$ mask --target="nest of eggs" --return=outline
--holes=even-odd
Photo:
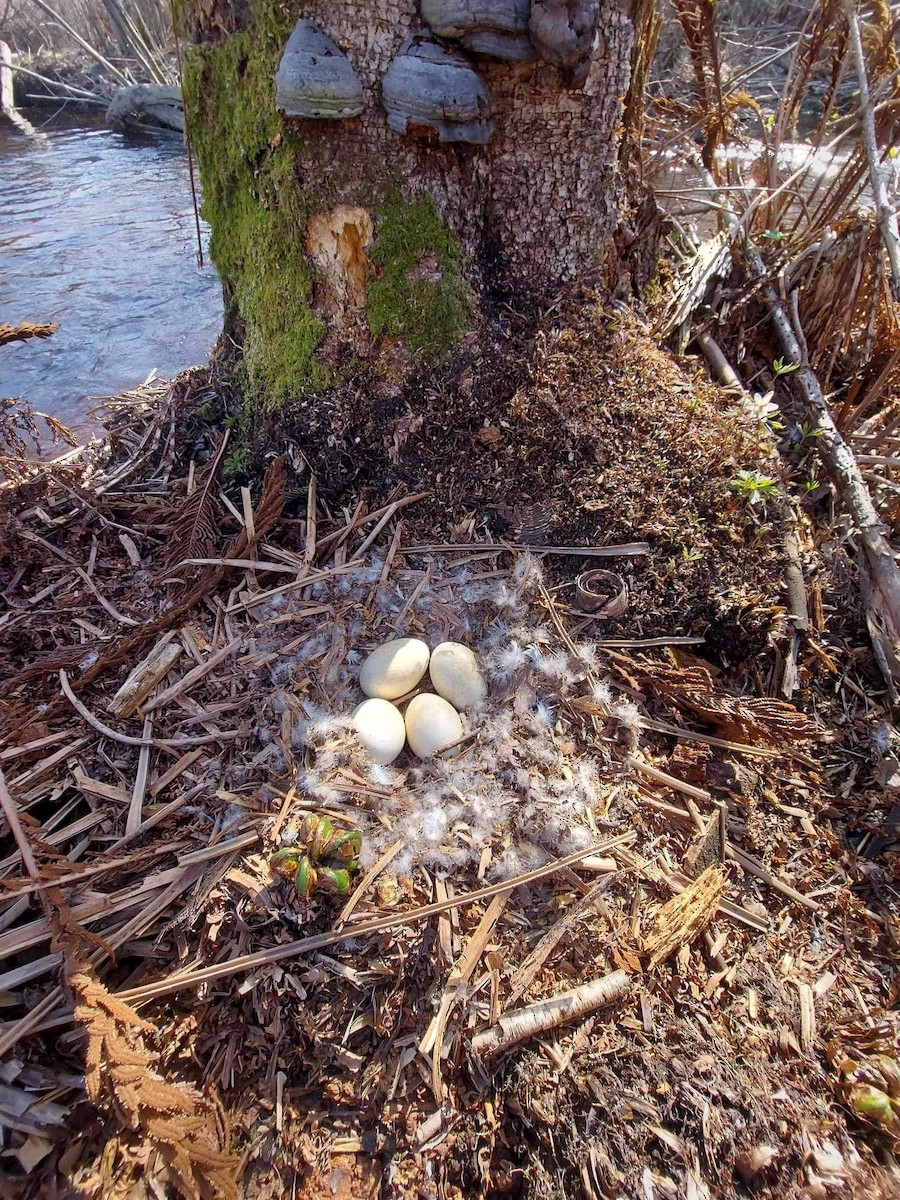
[[[613,763],[638,726],[638,708],[599,677],[594,644],[574,642],[552,622],[553,608],[538,561],[526,554],[507,572],[475,573],[466,565],[443,569],[433,562],[424,572],[396,571],[382,584],[383,564],[376,560],[312,586],[334,616],[329,628],[318,618],[294,655],[280,657],[271,672],[272,692],[259,735],[274,748],[269,765],[277,774],[301,757],[293,782],[298,795],[333,819],[343,821],[363,833],[359,863],[364,869],[399,842],[391,869],[401,875],[418,866],[447,870],[476,867],[479,878],[509,878],[560,855],[590,848],[611,825],[603,819],[618,779]],[[289,822],[281,833],[282,848],[297,841],[298,824]],[[292,743],[285,757],[285,729]]]

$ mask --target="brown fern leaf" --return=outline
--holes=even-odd
[[[72,974],[68,980],[76,996],[75,1016],[87,1033],[88,1043],[85,1061],[85,1088],[95,1105],[108,1098],[127,1125],[164,1158],[174,1188],[187,1200],[237,1200],[237,1159],[227,1150],[227,1132],[219,1122],[216,1106],[196,1088],[182,1081],[168,1082],[154,1068],[155,1056],[146,1048],[142,1035],[155,1032],[155,1027],[106,990],[87,969]]]
[[[0,345],[18,341],[23,341],[33,338],[46,339],[58,330],[58,325],[51,323],[38,323],[24,322],[15,327],[8,324],[0,324]]]
[[[213,459],[201,473],[191,493],[187,495],[169,523],[167,531],[169,546],[162,563],[162,573],[166,574],[185,559],[210,556],[218,535],[218,528],[214,516],[216,489],[222,457],[228,442],[227,430]]]
[[[59,669],[69,670],[80,665],[93,651],[93,647],[102,645],[102,643],[90,643],[86,644],[60,647],[39,655],[13,675],[4,681],[4,689],[8,694],[30,680],[44,676],[58,676]]]
[[[821,735],[816,724],[790,704],[769,697],[757,698],[732,695],[717,687],[709,671],[698,666],[672,668],[658,664],[642,663],[636,673],[641,685],[654,694],[665,698],[677,709],[695,714],[712,724],[723,737],[736,742],[757,742],[773,746],[785,746],[797,741],[813,741]]]

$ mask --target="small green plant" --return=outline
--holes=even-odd
[[[799,438],[799,444],[802,444],[809,440],[813,440],[822,437],[825,433],[825,429],[813,421],[809,420],[801,423],[798,428]]]
[[[780,358],[776,358],[772,364],[776,377],[780,377],[797,371],[801,367],[799,363],[786,362]]]
[[[358,859],[362,846],[362,837],[358,832],[335,828],[329,818],[310,814],[303,818],[295,843],[276,852],[271,862],[275,872],[291,879],[300,897],[307,900],[317,889],[344,896],[350,891],[351,876],[358,868]]]
[[[788,236],[785,232],[778,230],[765,230],[762,235],[764,239],[777,242],[785,240]]]
[[[227,474],[241,474],[245,469],[248,452],[247,448],[239,448],[232,452],[224,461],[224,467]]]
[[[729,489],[740,498],[751,505],[757,505],[777,496],[778,486],[775,480],[756,471],[742,470],[729,483]]]
[[[776,435],[783,432],[786,428],[783,422],[779,418],[777,410],[774,412],[768,412],[763,415],[760,422],[763,428],[771,434]]]
[[[682,551],[682,559],[686,562],[699,562],[704,558],[703,553],[699,548],[683,546]]]

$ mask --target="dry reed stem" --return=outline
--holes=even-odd
[[[896,212],[889,202],[882,174],[873,107],[872,105],[856,0],[843,0],[843,8],[850,30],[850,43],[858,82],[862,129],[861,135],[869,171],[869,181],[874,200],[878,225],[890,264],[891,272],[891,289],[894,301],[900,303],[900,234]]]
[[[509,888],[533,883],[567,867],[573,866],[587,856],[599,854],[634,841],[636,836],[632,831],[604,842],[591,846],[512,879],[438,902],[353,925],[348,928],[300,939],[251,954],[239,956],[221,964],[178,973],[155,983],[124,991],[118,994],[128,1002],[139,1002],[252,970],[370,933],[421,921],[466,904],[488,899]]]

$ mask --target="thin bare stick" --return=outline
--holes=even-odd
[[[506,890],[538,881],[591,855],[601,854],[634,840],[634,832],[630,831],[605,842],[591,846],[517,877],[465,894],[341,929],[287,943],[207,967],[184,971],[154,983],[117,993],[118,998],[132,1004],[252,970],[371,933],[424,920],[456,907],[490,898]]]
[[[849,25],[851,49],[858,81],[861,127],[861,136],[867,160],[870,185],[875,205],[878,226],[890,262],[891,290],[894,301],[900,303],[900,234],[896,212],[888,201],[883,177],[881,173],[873,107],[870,93],[856,0],[843,0],[843,8]]]
[[[311,475],[308,488],[307,501],[306,536],[306,543],[304,551],[304,559],[307,565],[311,565],[315,558],[317,539],[317,520],[316,507],[317,485],[316,477]]]
[[[682,781],[639,759],[633,757],[628,759],[628,765],[634,770],[670,788],[678,791],[692,798],[708,803],[713,799],[708,791]]]
[[[129,86],[133,81],[79,35],[75,29],[56,11],[44,0],[33,0],[37,5],[62,27],[90,55],[103,65],[106,70],[124,86]]]
[[[139,752],[138,767],[126,822],[125,832],[126,836],[133,834],[141,825],[143,810],[143,805],[146,793],[149,771],[153,723],[152,718],[148,716],[144,720],[144,724],[142,733],[144,742]]]
[[[141,747],[146,744],[145,739],[119,733],[101,721],[81,702],[72,689],[65,670],[59,670],[59,677],[62,690],[68,700],[83,719],[93,728],[104,736],[121,744]]]
[[[744,870],[767,884],[775,890],[788,898],[812,911],[817,911],[822,907],[818,902],[804,895],[784,881],[770,872],[754,859],[729,842],[726,846],[726,857],[740,865]]]
[[[345,924],[375,879],[400,851],[405,845],[405,839],[399,839],[386,849],[372,865],[360,881],[339,915],[338,924]]]
[[[522,1041],[575,1020],[627,996],[631,986],[631,976],[622,969],[603,977],[596,979],[553,997],[500,1017],[498,1022],[475,1037],[471,1045],[476,1054],[487,1058]]]
[[[17,806],[8,789],[2,769],[0,769],[0,806],[2,810],[18,848],[23,866],[27,874],[33,879],[38,879],[39,873],[35,858],[20,820]]]
[[[559,918],[544,935],[517,970],[511,981],[511,991],[507,1004],[511,1005],[516,1003],[527,991],[541,970],[544,964],[561,939],[576,923],[609,885],[609,879],[604,879],[597,883]]]
[[[510,542],[496,543],[472,542],[461,543],[433,544],[404,547],[403,553],[407,555],[411,553],[435,553],[489,550],[499,553],[510,551],[531,553],[535,555],[551,554],[555,555],[596,557],[641,556],[649,554],[650,548],[647,542],[636,542],[602,547],[580,546],[552,546]]]

